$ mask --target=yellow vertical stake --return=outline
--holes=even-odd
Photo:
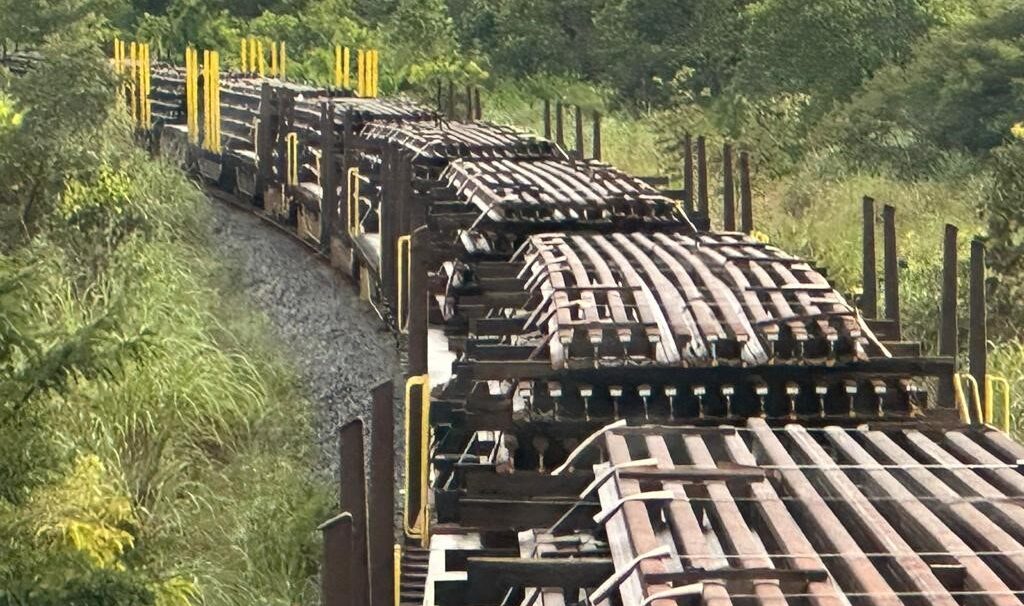
[[[129,66],[130,70],[130,86],[129,90],[130,98],[130,111],[133,123],[138,124],[137,90],[138,82],[137,83],[138,50],[136,42],[132,41],[130,45],[129,52],[130,62]]]
[[[361,97],[365,96],[365,53],[363,49],[359,49],[357,52],[357,90],[356,92],[357,96]]]
[[[350,56],[350,50],[348,47],[344,47],[342,53],[342,87],[346,89],[350,89],[350,65],[351,61]]]
[[[271,40],[270,51],[271,49],[270,76],[275,78],[278,74],[278,50],[277,43]]]
[[[214,95],[213,99],[214,130],[215,137],[214,142],[214,152],[221,153],[221,109],[220,104],[219,55],[219,51],[213,51],[213,91]]]
[[[287,65],[287,52],[285,42],[281,40],[280,44],[280,48],[279,52],[280,58],[279,70],[280,70],[279,76],[283,81],[286,77]]]
[[[240,66],[240,71],[244,74],[247,70],[248,65],[247,62],[247,40],[244,36],[240,41],[240,58],[239,62]]]
[[[265,60],[262,40],[257,39],[257,49],[258,73],[260,77],[263,77],[265,72]]]
[[[341,46],[336,44],[333,49],[334,53],[333,83],[335,88],[340,87],[342,78],[341,69]]]
[[[376,98],[379,94],[379,51],[374,48],[373,53],[372,85],[372,96]]]
[[[255,73],[257,70],[257,61],[256,57],[257,49],[257,42],[255,38],[251,37],[249,39],[249,73]]]
[[[205,48],[203,58],[203,149],[210,149],[210,143],[212,139],[211,126],[211,85],[210,70],[211,52]]]

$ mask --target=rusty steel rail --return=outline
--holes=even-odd
[[[482,545],[474,552],[450,559],[446,572],[466,570],[468,578],[439,574],[433,588],[450,606],[540,602],[539,598],[594,604],[605,603],[677,605],[677,599],[709,604],[806,602],[813,604],[1019,604],[1024,594],[1024,493],[996,479],[1012,477],[1019,488],[1023,461],[1008,457],[1000,434],[982,429],[906,426],[902,428],[771,426],[758,418],[739,427],[697,428],[618,427],[606,429],[556,490],[539,475],[514,481],[511,488],[467,468],[461,514],[473,524],[481,497],[487,497],[494,517],[519,521],[532,496],[545,496],[549,513],[533,516],[534,530],[519,534],[519,553],[502,553]],[[563,494],[560,516],[553,494]]]

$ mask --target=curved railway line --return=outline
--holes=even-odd
[[[129,76],[128,96],[150,148],[199,174],[220,199],[229,198],[301,240],[355,283],[361,294],[404,342],[407,382],[395,395],[389,383],[376,388],[367,467],[359,418],[341,427],[340,515],[324,524],[323,598],[326,604],[493,606],[736,604],[1020,604],[1024,594],[1024,448],[995,427],[991,401],[996,385],[985,375],[983,296],[971,296],[971,375],[957,373],[955,228],[947,236],[941,354],[929,357],[900,333],[893,211],[883,210],[885,318],[878,318],[874,202],[865,198],[865,284],[858,308],[830,285],[823,269],[752,237],[748,158],[742,154],[737,187],[731,147],[723,152],[725,230],[710,229],[705,141],[687,141],[683,190],[661,189],[584,154],[579,134],[575,151],[513,128],[482,121],[479,94],[469,91],[464,121],[438,111],[400,98],[357,97],[349,90],[319,88],[239,73],[220,74],[191,55],[185,67],[132,63],[121,54],[116,65]],[[404,528],[395,529],[392,429],[405,435]],[[983,248],[974,246],[972,285],[983,270]]]

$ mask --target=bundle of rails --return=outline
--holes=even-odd
[[[361,422],[342,428],[341,515],[325,524],[324,602],[331,604],[523,605],[589,604],[638,606],[701,603],[1020,604],[1024,593],[1024,448],[992,428],[998,380],[985,374],[984,247],[972,244],[970,375],[956,373],[956,233],[947,230],[940,356],[923,357],[920,343],[904,341],[900,324],[894,210],[885,206],[883,217],[884,318],[878,317],[874,200],[864,199],[864,291],[856,308],[828,283],[824,271],[753,237],[749,156],[741,151],[737,181],[731,145],[722,150],[722,231],[711,231],[707,141],[685,139],[682,190],[660,189],[583,153],[581,109],[576,111],[577,148],[564,152],[563,105],[555,106],[556,143],[551,141],[551,103],[545,102],[545,138],[483,121],[478,91],[468,91],[465,123],[401,98],[359,97],[351,92],[205,69],[200,79],[194,54],[185,69],[160,64],[146,70],[152,119],[141,131],[154,151],[173,159],[269,221],[287,229],[357,283],[361,293],[405,341],[409,379],[404,391],[406,479],[403,542],[392,549],[394,510],[391,468],[394,409],[390,384],[375,390],[369,482],[364,473]]]

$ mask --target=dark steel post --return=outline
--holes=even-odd
[[[473,122],[476,113],[474,107],[474,97],[472,85],[468,84],[466,86],[466,122]]]
[[[684,137],[683,178],[684,199],[686,212],[691,214],[694,210],[694,202],[695,198],[693,189],[694,185],[693,171],[694,171],[693,161],[692,136],[688,133]]]
[[[555,130],[556,144],[560,147],[564,149],[565,145],[564,134],[564,115],[562,102],[560,100],[556,101],[555,124]]]
[[[899,274],[895,219],[895,208],[890,205],[883,205],[883,235],[884,307],[885,317],[895,323],[897,340],[901,338],[900,313]]]
[[[986,401],[987,349],[987,342],[985,277],[986,269],[985,264],[986,250],[984,244],[976,239],[971,241],[970,272],[970,289],[969,324],[970,328],[969,343],[969,366],[970,372],[977,382],[982,403]],[[975,422],[982,423],[986,419],[974,419]]]
[[[579,160],[583,160],[585,155],[584,150],[582,109],[578,104],[575,108],[575,125],[575,150],[574,155]]]
[[[944,238],[941,307],[941,320],[939,336],[939,355],[956,358],[958,346],[957,341],[958,328],[957,323],[957,247],[958,229],[955,225],[946,224]],[[938,395],[940,405],[949,406],[953,405],[953,387],[951,381],[940,381]]]
[[[357,606],[353,592],[353,568],[351,560],[353,545],[353,518],[350,513],[345,512],[321,524],[319,528],[323,538],[323,549],[321,578],[322,606]]]
[[[727,143],[723,146],[723,226],[725,231],[736,231],[735,202],[735,190],[733,168],[733,161],[732,148],[731,144]]]
[[[344,113],[341,143],[342,150],[341,183],[341,192],[338,207],[338,220],[343,228],[339,231],[344,234],[341,239],[349,246],[353,246],[349,239],[349,227],[350,223],[349,208],[349,198],[350,192],[348,172],[355,164],[355,155],[351,152],[354,135],[352,123],[353,117],[352,108],[347,108]],[[358,272],[351,277],[358,280]]]
[[[456,120],[455,109],[456,105],[455,100],[455,82],[450,80],[448,83],[448,99],[447,116],[451,120]]]
[[[370,474],[368,512],[368,529],[370,572],[370,596],[372,606],[392,606],[394,591],[393,545],[394,537],[394,477],[395,461],[393,384],[389,381],[376,386],[372,391],[372,405],[370,452]]]
[[[366,514],[367,510],[363,441],[363,423],[359,418],[343,424],[339,431],[339,441],[340,461],[339,465],[340,487],[339,501],[342,511],[350,513],[352,520],[352,531],[351,550],[346,554],[351,571],[351,604],[369,604],[369,587]]]
[[[474,109],[475,113],[474,116],[475,120],[482,120],[482,114],[481,93],[479,87],[474,87]]]
[[[862,249],[862,269],[863,291],[860,302],[860,306],[863,314],[866,318],[873,319],[878,317],[877,302],[877,275],[875,245],[875,219],[874,200],[866,195],[863,199],[863,226]]]
[[[595,110],[592,115],[593,122],[592,127],[592,156],[595,160],[602,161],[602,147],[601,114]]]
[[[705,217],[709,217],[708,184],[707,162],[706,151],[706,141],[703,136],[699,136],[697,140],[697,176],[698,198],[698,213]]]
[[[275,108],[273,90],[269,83],[264,83],[261,90],[260,117],[256,139],[257,171],[257,177],[255,187],[255,196],[258,198],[262,196],[264,187],[272,181],[273,161],[272,147],[274,138]]]
[[[750,168],[749,155],[747,151],[741,151],[740,156],[740,213],[741,231],[748,234],[752,233],[754,229],[753,224],[752,192],[750,174]]]
[[[335,223],[338,211],[337,170],[335,133],[334,120],[334,106],[330,103],[322,103],[321,108],[320,141],[321,154],[320,169],[320,183],[322,192],[320,214],[320,251],[329,254],[331,241],[335,230]]]
[[[551,124],[551,107],[550,100],[544,98],[543,105],[543,125],[544,139],[551,140],[552,131]]]

